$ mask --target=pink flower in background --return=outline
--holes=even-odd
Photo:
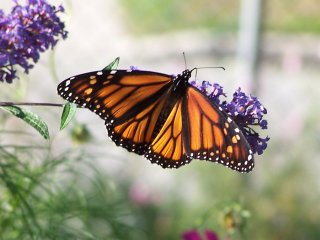
[[[155,204],[159,199],[156,199],[155,195],[152,193],[148,187],[142,184],[138,184],[136,183],[131,186],[129,190],[129,197],[130,199],[135,205],[142,206]]]
[[[291,73],[296,73],[300,71],[301,71],[302,63],[302,58],[301,53],[300,53],[298,48],[294,46],[288,46],[284,51],[283,55],[282,64],[284,70]]]
[[[217,240],[219,239],[216,233],[208,229],[204,231],[204,235],[200,234],[197,230],[191,230],[185,231],[182,235],[182,239],[185,240]]]

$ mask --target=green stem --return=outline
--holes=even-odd
[[[63,107],[64,105],[65,104],[49,103],[40,103],[24,102],[0,102],[0,106],[17,106],[21,105],[28,106],[46,106],[59,107]]]

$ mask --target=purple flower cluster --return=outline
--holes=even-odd
[[[238,88],[233,95],[233,99],[228,103],[225,101],[221,102],[220,97],[222,96],[226,96],[223,91],[223,87],[216,83],[212,84],[207,81],[203,81],[201,85],[197,84],[194,80],[190,83],[196,87],[207,95],[211,99],[216,103],[235,121],[242,131],[245,136],[251,147],[253,152],[258,154],[262,154],[267,147],[267,143],[270,139],[269,137],[263,138],[251,127],[256,126],[262,129],[267,129],[268,122],[263,118],[267,111],[265,107],[261,104],[260,100],[256,97],[247,95]]]
[[[230,103],[226,103],[224,107],[229,115],[236,121],[238,125],[242,130],[246,137],[254,152],[258,153],[259,155],[263,153],[267,146],[267,142],[269,141],[269,137],[261,138],[258,133],[253,130],[250,126],[258,126],[262,129],[267,129],[267,125],[268,125],[267,121],[263,118],[266,113],[267,115],[267,109],[263,106],[258,98],[253,96],[249,96],[242,92],[240,88],[239,88],[234,92],[232,101]]]
[[[188,230],[182,234],[182,239],[185,240],[218,240],[218,237],[216,233],[210,230],[205,230],[204,233],[204,237],[203,239],[201,235],[198,231],[194,230]]]
[[[60,36],[64,39],[67,37],[67,33],[64,29],[64,23],[62,23],[57,15],[57,13],[65,11],[61,5],[57,8],[48,4],[46,0],[26,0],[26,5],[24,6],[20,5],[18,0],[14,0],[15,4],[10,14],[6,14],[0,9],[0,81],[11,83],[13,79],[17,77],[15,67],[18,65],[23,68],[26,73],[33,67],[32,62],[35,63],[39,60],[40,52],[43,52],[51,47],[51,49],[55,46]]]

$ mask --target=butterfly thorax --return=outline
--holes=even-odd
[[[191,73],[193,72],[188,69],[187,69],[182,72],[182,73],[177,75],[174,79],[173,91],[176,93],[183,95],[185,94],[188,85],[189,85],[188,81],[191,77]]]

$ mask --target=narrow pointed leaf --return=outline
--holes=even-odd
[[[75,114],[77,107],[75,104],[67,102],[64,106],[63,111],[61,116],[60,129],[61,130],[65,128],[73,118]]]
[[[2,108],[8,111],[15,116],[21,119],[31,126],[41,134],[45,139],[49,139],[49,133],[47,124],[36,114],[32,112],[22,108],[15,106],[3,106],[0,108]]]
[[[116,59],[104,68],[102,69],[105,70],[110,70],[117,69],[120,59],[120,57],[117,57]]]

